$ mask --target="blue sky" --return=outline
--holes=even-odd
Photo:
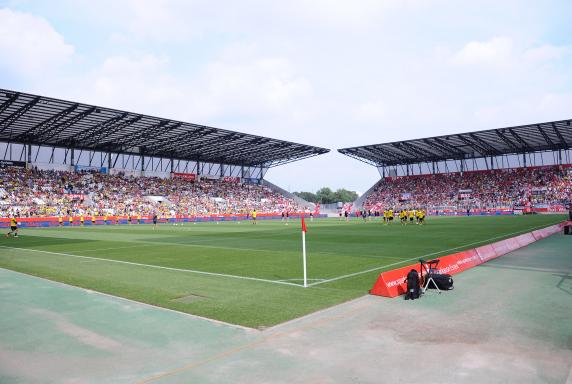
[[[268,179],[290,190],[315,190],[321,186],[344,187],[363,192],[379,178],[376,169],[336,153],[337,148],[572,117],[572,1],[421,1],[407,0],[336,2],[323,0],[278,2],[252,1],[48,1],[0,1],[0,87],[53,96],[331,148],[333,153],[269,170]]]

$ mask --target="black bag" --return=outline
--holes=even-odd
[[[420,295],[420,291],[419,276],[418,272],[413,269],[408,273],[406,280],[407,284],[407,292],[405,297],[405,301],[411,299],[411,300],[418,299]]]
[[[438,274],[434,273],[426,276],[426,279],[429,279],[430,277],[434,280],[436,285],[439,290],[451,290],[454,288],[453,285],[453,280],[450,274]],[[430,289],[435,289],[435,285],[431,282],[428,287]]]

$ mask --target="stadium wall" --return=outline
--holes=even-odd
[[[179,216],[159,219],[159,223],[170,224],[204,222],[236,222],[246,220],[251,220],[250,216],[244,215],[234,215],[226,214],[224,215],[192,216]],[[59,217],[41,217],[39,218],[17,218],[18,223],[20,228],[41,227],[55,227],[59,226]],[[98,225],[129,224],[129,216],[96,216],[94,225],[91,220],[92,216],[88,215],[83,215],[85,226]],[[81,226],[81,216],[73,216],[71,225],[69,221],[70,216],[62,216],[62,222],[63,226]],[[277,220],[282,219],[281,214],[257,214],[257,220]],[[152,216],[141,216],[140,223],[136,217],[132,216],[132,222],[134,225],[139,224],[152,224]],[[10,218],[0,218],[0,228],[8,228],[10,223]],[[290,218],[300,218],[304,213],[290,214]],[[313,217],[320,218],[324,218],[328,215],[322,214],[318,214]]]
[[[474,267],[523,247],[561,231],[565,225],[572,225],[572,221],[560,223],[552,226],[530,232],[514,237],[476,248],[441,257],[439,259],[439,273],[453,275]],[[387,297],[396,297],[405,294],[407,290],[406,277],[408,273],[411,269],[416,269],[420,274],[420,264],[418,263],[393,270],[382,272],[369,294]]]

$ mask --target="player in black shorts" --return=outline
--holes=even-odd
[[[6,237],[10,237],[8,236],[13,235],[14,238],[18,238],[18,228],[17,221],[15,217],[12,217],[10,220],[10,233],[9,231],[6,235]]]
[[[158,218],[157,214],[153,214],[153,219],[152,217],[153,223],[153,229],[155,230],[157,228]]]

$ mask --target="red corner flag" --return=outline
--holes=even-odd
[[[307,232],[307,229],[303,215],[301,218],[302,231],[305,232]]]

